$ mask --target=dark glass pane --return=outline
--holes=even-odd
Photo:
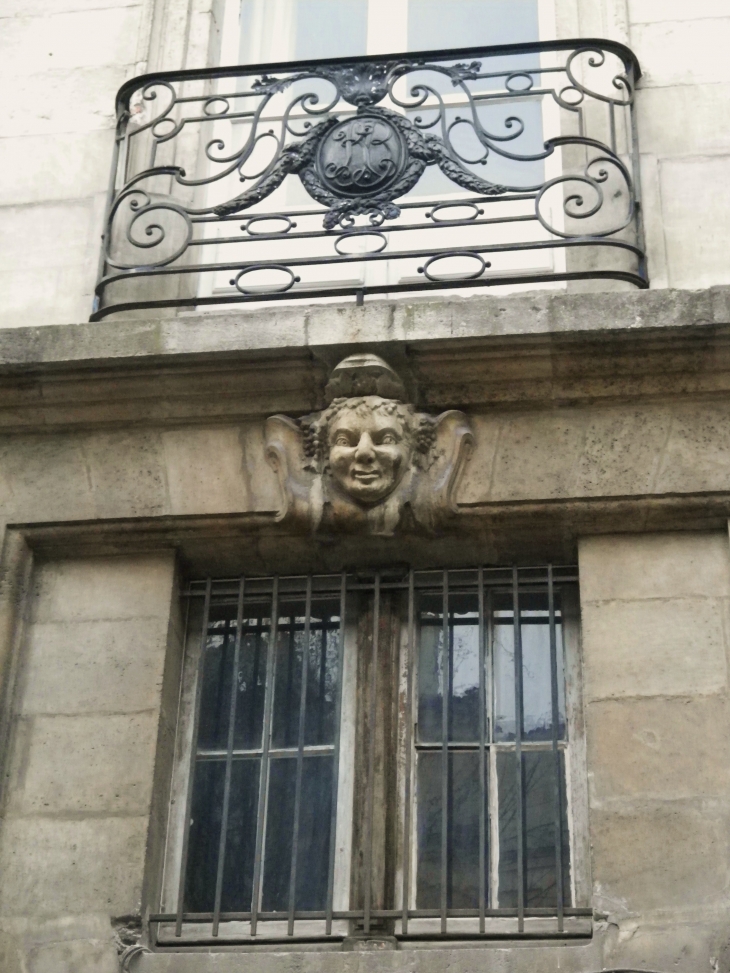
[[[305,725],[305,745],[324,745],[334,742],[334,721],[339,679],[339,601],[314,601],[310,620],[309,643],[305,646],[305,601],[285,603],[281,608],[288,613],[280,618],[278,630],[273,729],[273,746],[277,748],[298,746],[299,719],[303,670],[302,661],[306,655],[308,669],[307,674]]]
[[[477,596],[455,594],[449,598],[449,636],[446,657],[444,653],[443,618],[440,598],[427,596],[421,600],[418,674],[419,696],[418,736],[420,742],[437,742],[442,740],[442,701],[444,668],[446,664],[449,690],[448,736],[450,742],[478,742],[479,733],[479,637]]]
[[[448,822],[447,903],[449,908],[479,908],[479,826],[480,804],[479,753],[465,753],[450,753],[448,761]],[[417,829],[417,908],[439,908],[441,902],[442,768],[442,753],[422,753],[418,755]],[[488,854],[484,853],[485,887],[488,887]],[[487,828],[487,800],[485,779],[484,814]]]
[[[333,757],[305,757],[303,764],[298,849],[296,894],[295,905],[298,910],[320,910],[325,909],[328,871]],[[287,911],[289,906],[289,889],[294,821],[296,781],[296,758],[272,759],[270,773],[263,898],[262,911]]]
[[[436,742],[442,739],[443,647],[442,600],[441,596],[421,596],[419,603],[418,713],[418,738],[420,742]]]
[[[255,749],[261,747],[266,674],[267,656],[270,638],[269,606],[246,605],[246,615],[243,626],[237,682],[237,690],[238,694],[234,734],[234,749]]]
[[[221,904],[222,911],[249,911],[251,906],[253,873],[256,836],[256,818],[258,802],[260,759],[238,759],[233,762],[232,768],[226,851]]]
[[[230,698],[235,638],[235,619],[214,617],[222,611],[212,606],[204,653],[200,716],[198,739],[198,749],[223,749],[227,748],[228,723],[230,708]]]
[[[524,808],[525,907],[552,908],[557,906],[555,838],[555,757],[551,751],[522,753]],[[499,862],[499,906],[513,908],[517,906],[517,839],[518,817],[516,777],[516,760],[514,752],[497,753],[500,849]],[[560,768],[563,798],[562,815],[563,847],[562,852],[564,904],[570,906],[569,840],[565,796],[565,767],[561,753]]]
[[[222,810],[225,769],[225,761],[198,760],[196,764],[193,791],[184,901],[185,912],[212,912],[214,905],[216,879]]]
[[[318,745],[333,744],[335,736],[335,715],[341,675],[339,668],[340,628],[339,601],[314,601],[308,658],[309,662],[309,671],[307,689],[307,707],[305,725],[305,745]]]

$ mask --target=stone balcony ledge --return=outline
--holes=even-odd
[[[655,290],[570,294],[542,290],[507,297],[479,296],[456,300],[372,301],[358,308],[354,303],[283,306],[269,306],[260,310],[231,310],[134,319],[113,318],[99,322],[0,329],[0,373],[42,369],[115,366],[128,362],[155,364],[181,362],[193,356],[198,359],[287,357],[305,350],[328,361],[350,346],[376,346],[384,353],[431,347],[447,341],[451,348],[477,341],[481,348],[512,343],[544,344],[540,339],[596,340],[621,334],[696,333],[707,338],[713,330],[730,326],[730,285],[700,290]]]

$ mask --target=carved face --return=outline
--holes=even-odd
[[[329,463],[332,476],[342,491],[363,504],[375,504],[383,500],[395,489],[409,465],[412,448],[407,428],[400,417],[378,407],[384,401],[374,397],[374,403],[367,402],[355,409],[344,408],[336,416],[329,427]]]

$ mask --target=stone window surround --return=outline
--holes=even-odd
[[[590,863],[587,845],[587,790],[584,725],[581,709],[580,613],[577,587],[568,585],[563,594],[564,674],[566,689],[567,745],[565,752],[569,762],[566,768],[571,894],[573,905],[583,907],[590,902]],[[164,874],[161,881],[161,913],[176,911],[185,814],[193,742],[194,704],[200,665],[202,619],[199,606],[193,601],[190,608],[182,606],[187,619],[170,807],[164,857]],[[346,678],[343,700],[343,721],[352,725],[351,737],[355,732],[357,701],[362,688],[356,690],[353,680]],[[283,932],[277,944],[236,943],[236,949],[301,950],[302,941],[289,943]],[[350,811],[338,809],[338,844],[350,848],[352,843]],[[194,945],[197,933],[183,931],[182,938],[175,941],[172,927],[164,929],[159,941],[168,946],[184,947],[187,941]],[[351,619],[347,626],[345,651],[354,657],[360,651],[355,644],[356,619]],[[487,944],[490,935],[501,935],[499,925],[512,934],[514,923],[510,920],[492,920],[487,936],[481,941]],[[335,880],[336,908],[349,908],[347,889]],[[573,920],[573,935],[590,936],[591,921]],[[400,775],[396,789],[397,817],[402,814],[404,780]],[[399,622],[401,653],[407,642],[407,621],[404,615]],[[397,745],[396,765],[403,766],[405,740],[401,732]],[[339,861],[335,871],[349,883],[350,863]],[[417,945],[428,948],[442,948],[446,942],[424,938]],[[316,948],[341,949],[344,943],[335,939],[331,942],[318,943]],[[401,661],[398,692],[405,699],[404,669]],[[220,928],[220,947],[226,947],[226,930],[224,922]],[[411,930],[417,934],[418,922],[411,919]],[[345,938],[344,948],[352,948],[353,939]],[[349,794],[353,783],[349,778],[344,784]],[[371,939],[376,942],[383,940],[374,930]],[[566,935],[570,935],[571,922],[566,919]],[[259,938],[268,939],[265,929],[260,929]],[[340,933],[345,935],[345,925],[340,923]],[[478,945],[480,940],[472,940],[472,945]],[[269,938],[279,938],[278,932]]]

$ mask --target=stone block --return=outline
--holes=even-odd
[[[33,947],[28,954],[27,964],[28,973],[118,973],[119,965],[117,950],[112,942],[88,940],[73,940],[64,942],[45,944]]]
[[[591,813],[591,835],[593,850],[593,877],[597,908],[613,911],[617,908],[642,914],[649,910],[681,908],[691,903],[696,907],[716,901],[723,896],[728,882],[728,814],[714,805],[692,804],[678,801],[669,803],[636,805],[623,811],[594,809]]]
[[[95,507],[82,451],[78,439],[74,437],[63,439],[57,436],[43,435],[26,437],[4,436],[0,441],[0,468],[8,491],[6,517],[21,522],[41,518],[46,521],[93,518]]]
[[[681,288],[697,288],[730,282],[730,270],[725,255],[730,247],[730,221],[726,218],[730,208],[730,155],[719,157],[664,160],[661,164],[660,178],[670,286]]]
[[[165,431],[161,434],[167,470],[171,512],[175,515],[237,512],[252,509],[239,428],[234,427],[212,428],[190,427],[186,429]]]
[[[712,84],[674,85],[667,87],[638,89],[637,108],[641,153],[651,153],[661,158],[704,155],[730,154],[730,133],[725,126],[718,124],[718,118],[722,117],[730,100],[730,83],[716,83]]]
[[[7,206],[0,209],[0,260],[4,272],[14,272],[26,270],[46,271],[50,268],[73,266],[86,260],[93,235],[98,243],[98,227],[93,227],[93,201],[88,199],[22,206]],[[31,296],[36,299],[36,291]]]
[[[713,532],[622,535],[582,538],[579,544],[580,589],[582,603],[620,599],[667,598],[692,596],[697,598],[714,597],[730,597],[730,543],[726,532]]]
[[[166,624],[169,616],[174,556],[171,552],[157,555],[62,560],[44,563],[37,566],[34,580],[35,594],[32,622],[69,621],[115,619],[139,619],[155,616]]]
[[[169,504],[165,461],[160,433],[139,430],[135,432],[100,432],[89,436],[84,443],[97,516],[102,517],[158,516],[169,512]]]
[[[730,406],[723,403],[702,403],[695,405],[690,404],[675,413],[657,476],[656,485],[657,492],[668,493],[675,492],[725,490],[730,472]]]
[[[115,94],[130,73],[129,67],[125,65],[47,71],[43,75],[21,76],[16,79],[11,89],[0,90],[0,109],[5,120],[4,137],[57,134],[113,128],[115,124]]]
[[[651,493],[662,451],[671,422],[670,409],[646,407],[634,408],[628,407],[620,409],[607,409],[589,413],[582,453],[577,465],[575,495],[594,496],[645,494]]]
[[[730,66],[726,54],[730,41],[730,15],[720,18],[690,19],[683,21],[668,21],[633,24],[631,30],[631,45],[644,71],[642,86],[692,85],[730,81]]]
[[[134,713],[155,708],[159,704],[167,633],[166,622],[157,616],[114,621],[82,621],[37,623],[32,626],[24,661],[24,683],[20,705],[22,714]]]
[[[585,437],[585,416],[566,412],[543,413],[505,418],[497,449],[490,500],[499,501],[523,499],[540,499],[574,495],[574,484]]]
[[[0,272],[0,290],[4,299],[0,312],[0,328],[12,328],[20,325],[34,327],[52,324],[62,324],[87,318],[91,310],[94,279],[93,268],[88,261],[81,261],[64,267],[43,269],[42,263],[34,269]],[[29,244],[23,248],[27,258]]]
[[[730,794],[730,725],[727,700],[723,697],[707,696],[690,699],[631,699],[595,701],[586,706],[587,761],[592,805],[597,806],[616,798],[675,800],[682,798],[728,798]]]
[[[146,815],[84,818],[39,817],[5,818],[0,839],[0,865],[4,879],[0,891],[0,910],[5,916],[32,915],[39,916],[87,913],[102,910],[109,915],[129,915],[139,910],[148,821]]]
[[[656,600],[589,603],[582,605],[582,635],[584,658],[585,699],[648,696],[687,696],[719,693],[727,688],[727,670],[724,639],[725,611],[724,603],[718,599],[702,598],[669,598]]]
[[[668,21],[680,21],[697,20],[707,18],[725,18],[729,16],[726,0],[702,0],[689,4],[684,0],[628,0],[628,11],[631,24],[650,23],[658,23]]]
[[[110,813],[115,814],[144,815],[149,813],[158,719],[156,711],[129,715],[76,716],[39,716],[21,720],[15,736],[15,778],[9,785],[9,810],[13,815],[94,814]]]
[[[99,9],[99,0],[4,0],[2,10],[2,17],[31,17],[51,14],[82,11]],[[113,7],[138,6],[140,0],[104,0],[106,6]]]
[[[0,139],[0,171],[13,174],[13,178],[4,180],[0,187],[0,206],[89,197],[105,190],[108,183],[114,134],[112,130],[103,131],[31,136],[16,138]]]
[[[40,75],[49,70],[72,69],[113,64],[133,64],[136,60],[141,8],[141,4],[135,6],[113,6],[5,19],[0,34],[0,75],[16,78],[20,75]],[[42,99],[44,92],[44,79],[38,77],[38,97]]]

